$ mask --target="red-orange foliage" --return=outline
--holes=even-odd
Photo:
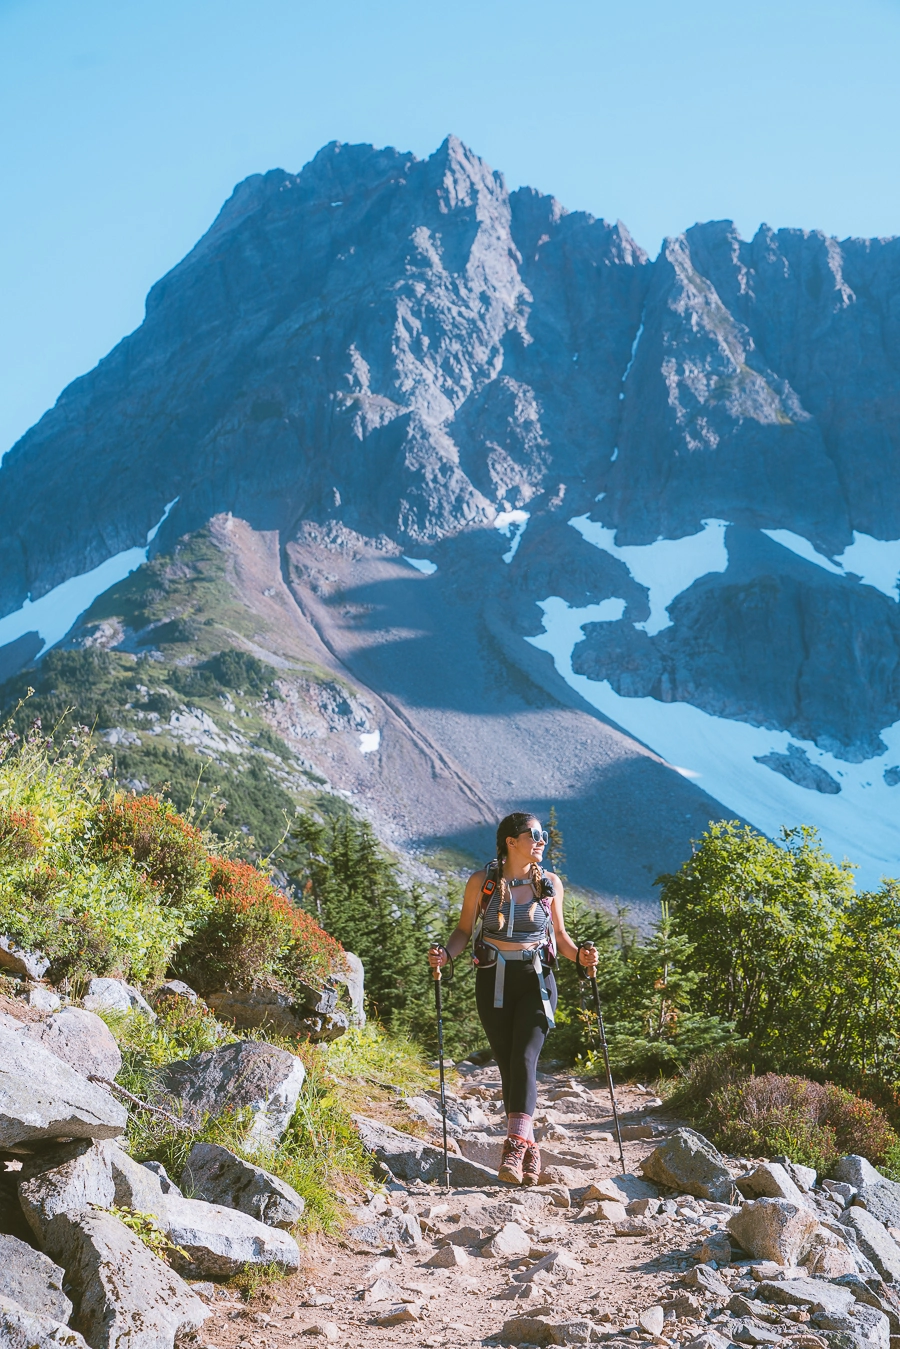
[[[36,817],[29,810],[15,810],[0,806],[0,861],[22,861],[34,856],[40,849],[43,843],[43,835]]]
[[[151,795],[138,796],[117,796],[114,800],[102,803],[95,814],[89,852],[99,860],[114,861],[117,857],[130,856],[152,884],[173,904],[183,904],[191,892],[207,880],[209,864],[202,834],[170,806]]]
[[[343,968],[343,947],[317,924],[310,914],[294,905],[261,871],[246,862],[212,857],[210,887],[217,903],[202,928],[180,951],[177,965],[199,992],[246,987],[268,976],[289,986],[293,979],[319,980],[335,968]]]

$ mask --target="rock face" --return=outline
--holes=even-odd
[[[236,1110],[247,1108],[252,1112],[253,1121],[246,1137],[261,1144],[274,1144],[279,1141],[293,1114],[305,1077],[305,1070],[301,1061],[286,1051],[263,1042],[241,1041],[216,1050],[206,1051],[190,1059],[168,1065],[160,1075],[160,1085],[195,1116],[220,1114],[225,1104]]]
[[[241,182],[197,247],[149,292],[145,322],[59,400],[3,460],[0,499],[0,614],[146,539],[168,503],[178,500],[153,545],[158,549],[222,516],[278,541],[279,581],[301,599],[310,648],[322,644],[373,697],[402,750],[389,764],[391,801],[418,833],[483,839],[483,823],[509,802],[509,777],[522,795],[564,800],[574,879],[644,899],[627,805],[651,792],[663,815],[649,870],[667,870],[716,805],[592,715],[546,654],[524,640],[539,636],[549,599],[580,607],[613,602],[574,649],[573,670],[629,699],[650,696],[772,732],[743,755],[757,782],[794,788],[810,803],[841,804],[850,788],[833,759],[856,763],[884,752],[881,732],[900,717],[900,607],[897,590],[900,497],[893,486],[900,433],[900,331],[894,317],[900,269],[898,240],[832,240],[817,232],[763,228],[748,242],[726,220],[706,223],[668,240],[652,263],[621,226],[594,220],[528,188],[509,193],[500,175],[452,136],[425,162],[393,149],[329,144],[298,175],[276,169]],[[721,552],[706,565],[698,542],[683,573],[641,550],[698,539],[708,522],[721,531]],[[527,708],[541,723],[525,756],[499,771],[504,724]],[[439,770],[446,796],[432,806],[415,787],[414,743]],[[346,620],[350,604],[365,604],[372,641],[361,642]],[[870,797],[899,782],[898,764],[878,763]],[[570,766],[560,791],[545,735]],[[399,654],[385,636],[400,629],[419,635]],[[568,524],[580,519],[600,530],[593,544]],[[436,575],[415,575],[406,559],[438,565]],[[7,664],[34,655],[29,644],[6,652]],[[460,661],[471,674],[461,688],[448,674]],[[490,660],[477,633],[492,634]]]
[[[113,1157],[126,1156],[112,1143],[106,1141],[90,1144],[61,1145],[38,1158],[23,1173],[19,1186],[19,1200],[26,1219],[39,1242],[46,1248],[49,1226],[57,1215],[83,1213],[94,1207],[106,1208],[116,1202],[116,1187],[112,1166]]]
[[[32,1140],[68,1137],[83,1138],[111,1138],[123,1133],[126,1123],[126,1112],[107,1092],[92,1084],[54,1054],[28,1037],[24,1039],[0,1026],[0,1148]]]
[[[245,1161],[219,1145],[198,1143],[189,1154],[181,1180],[182,1186],[194,1198],[239,1210],[270,1226],[290,1229],[304,1213],[305,1200],[283,1181],[263,1169]]]

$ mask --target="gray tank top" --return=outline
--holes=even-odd
[[[550,916],[534,894],[532,887],[528,885],[509,889],[512,898],[500,903],[500,887],[498,886],[485,909],[482,930],[485,936],[501,938],[505,941],[519,942],[525,945],[533,944],[546,934]]]

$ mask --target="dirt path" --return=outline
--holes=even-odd
[[[425,1240],[420,1246],[364,1247],[351,1240],[312,1239],[306,1244],[303,1270],[245,1306],[232,1295],[213,1299],[214,1314],[199,1337],[215,1349],[266,1349],[324,1338],[349,1347],[393,1344],[477,1346],[497,1335],[511,1317],[551,1314],[557,1320],[589,1319],[599,1332],[630,1331],[640,1313],[677,1292],[676,1276],[694,1263],[688,1252],[728,1217],[713,1205],[686,1197],[655,1216],[632,1215],[633,1235],[617,1235],[594,1201],[581,1202],[589,1184],[613,1177],[632,1201],[657,1193],[635,1174],[638,1163],[656,1145],[651,1137],[625,1141],[626,1173],[623,1178],[613,1138],[608,1093],[598,1085],[583,1086],[559,1074],[543,1074],[536,1121],[544,1135],[542,1146],[570,1163],[551,1172],[556,1182],[529,1189],[443,1190],[419,1183],[387,1190],[358,1211],[358,1223],[401,1212],[419,1215]],[[502,1137],[502,1112],[492,1098],[500,1087],[495,1067],[468,1070],[457,1094],[485,1109],[490,1123],[476,1132],[481,1142]],[[617,1097],[626,1133],[653,1129],[659,1138],[671,1127],[648,1090],[621,1088]],[[529,1252],[518,1257],[486,1256],[477,1247],[484,1237],[513,1222],[528,1234]],[[432,1268],[425,1263],[448,1241],[464,1253],[457,1268]],[[517,1279],[540,1259],[560,1252],[529,1280]],[[700,1333],[688,1305],[685,1329]],[[631,1337],[651,1342],[655,1336],[641,1332]],[[393,1324],[376,1324],[387,1315]]]

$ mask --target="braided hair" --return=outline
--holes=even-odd
[[[501,909],[510,896],[509,886],[503,875],[503,864],[507,856],[507,838],[516,836],[538,818],[531,812],[518,811],[507,815],[499,824],[496,835],[499,901]],[[541,897],[542,877],[542,868],[534,861],[531,865],[531,884],[536,897]]]

